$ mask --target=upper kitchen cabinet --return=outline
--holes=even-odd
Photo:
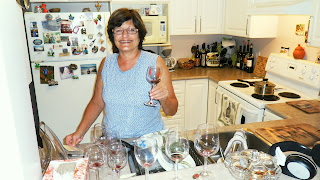
[[[170,5],[170,31],[171,35],[185,35],[206,34],[222,34],[223,8],[223,0],[171,0]]]
[[[253,15],[247,15],[247,11],[249,7],[250,0],[225,0],[225,9],[224,30],[224,34],[243,37],[254,38],[274,38],[277,36],[278,18],[277,16]]]
[[[313,3],[314,3],[313,6],[312,15],[310,18],[309,30],[308,35],[308,44],[309,46],[320,47],[320,0],[314,0]]]

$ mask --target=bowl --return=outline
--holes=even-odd
[[[60,12],[60,8],[52,8],[48,10],[50,11],[48,12]]]
[[[192,60],[190,60],[186,58],[181,58],[178,60],[178,64],[181,69],[192,69],[194,66],[195,62]]]

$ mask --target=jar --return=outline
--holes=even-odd
[[[289,47],[288,47],[286,48],[285,49],[285,55],[289,56]]]
[[[303,59],[305,54],[304,48],[299,45],[301,44],[298,44],[298,45],[295,49],[293,53],[293,57],[296,59]]]
[[[44,10],[40,7],[42,6],[35,6],[34,13],[42,13],[43,11]]]
[[[285,48],[283,47],[281,47],[280,54],[284,54],[284,52]]]

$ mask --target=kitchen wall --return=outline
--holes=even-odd
[[[305,24],[305,31],[308,27],[309,16],[296,16],[288,15],[286,16],[279,16],[278,34],[277,38],[254,39],[250,39],[254,46],[254,54],[268,57],[270,53],[279,53],[281,46],[288,47],[290,48],[289,53],[290,56],[294,56],[292,54],[294,50],[298,44],[305,48],[306,54],[304,59],[309,60],[314,62],[317,58],[317,54],[320,50],[320,48],[312,47],[308,46],[304,41],[306,36],[301,36],[295,35],[296,24]],[[210,43],[217,41],[221,41],[221,38],[225,35],[192,35],[190,36],[171,36],[172,49],[172,56],[177,58],[190,57],[191,53],[190,49],[193,44],[197,44],[201,45],[203,42]],[[247,38],[233,37],[237,40],[238,47],[243,40],[247,41]]]

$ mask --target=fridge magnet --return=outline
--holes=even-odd
[[[83,52],[84,54],[88,54],[88,48],[86,47]]]
[[[34,41],[33,39],[33,44],[36,45],[41,45],[42,44],[42,40],[40,39],[35,39]]]
[[[98,24],[97,27],[97,29],[101,30],[103,27],[101,24]]]
[[[69,67],[70,70],[77,70],[78,68],[79,67],[75,64],[70,64]]]
[[[47,53],[48,56],[50,57],[54,57],[55,55],[55,54],[52,48],[49,48],[48,52]]]
[[[58,22],[54,20],[49,20],[51,21],[45,20],[47,21],[42,21],[42,25],[43,29],[47,30],[48,31],[60,31],[60,23],[58,23]]]
[[[72,46],[72,54],[75,55],[80,55],[83,51],[81,50],[83,49],[78,46]]]
[[[96,46],[95,45],[92,49],[93,54],[94,53],[97,53],[98,51],[98,47]]]
[[[40,70],[40,64],[39,63],[35,63],[35,68],[36,70]]]
[[[48,85],[50,86],[54,86],[58,85],[58,81],[56,81],[53,79],[52,79],[48,81]]]
[[[99,32],[97,34],[98,37],[102,37],[103,35],[103,33]]]
[[[47,33],[43,33],[43,36],[44,44],[51,44],[60,43],[61,41],[61,37],[60,39],[61,33],[59,32],[45,32]]]
[[[58,15],[56,18],[56,22],[59,23],[63,22],[62,21],[62,18]]]
[[[40,83],[43,84],[48,84],[48,81],[54,80],[54,66],[40,66]]]
[[[68,42],[69,40],[69,36],[60,36],[61,42]]]
[[[305,31],[305,43],[308,43],[308,31]]]
[[[82,28],[81,30],[81,34],[84,34],[85,36],[86,32],[86,28]]]
[[[44,51],[44,46],[42,45],[36,45],[35,47],[34,45],[34,50],[35,52]]]
[[[60,76],[61,80],[67,79],[71,79],[74,74],[73,75],[73,70],[71,70],[70,71],[69,66],[61,66],[63,67],[59,67],[60,72]]]
[[[38,29],[31,29],[31,37],[39,37],[38,33]]]
[[[96,74],[97,74],[96,64],[82,64],[81,66],[80,64],[81,74],[81,75]]]
[[[60,55],[58,56],[62,57],[66,56],[70,56],[70,51],[69,53],[67,48],[65,48],[61,51],[63,52],[58,54]]]
[[[45,17],[46,20],[51,21],[52,19],[53,18],[51,14],[46,14]]]
[[[79,23],[79,27],[84,27],[84,21],[80,21]]]
[[[73,29],[73,33],[76,34],[78,33],[79,29],[78,25],[77,27],[76,25]]]
[[[88,45],[86,44],[81,44],[81,48],[83,52],[84,56],[86,54],[88,54]]]
[[[89,45],[90,46],[92,46],[95,42],[96,39],[95,39],[92,41],[91,42]]]
[[[37,22],[30,22],[30,28],[33,29],[37,29],[38,27],[37,26]]]
[[[74,75],[73,74],[72,79],[79,79],[78,75]]]
[[[88,37],[88,39],[93,39],[93,34],[89,34]]]
[[[61,33],[72,33],[72,27],[71,29],[72,26],[70,21],[66,20],[62,20],[61,25]]]
[[[104,43],[104,39],[100,38],[98,42],[102,45]]]
[[[102,46],[101,45],[100,51],[103,52],[104,52],[106,48]]]
[[[71,44],[70,40],[68,40],[67,45],[68,46],[72,45]]]
[[[304,29],[305,25],[303,24],[297,24],[296,26],[296,30],[295,34],[301,36],[305,35],[304,34]]]
[[[101,21],[101,15],[100,13],[97,17],[98,20]]]
[[[78,39],[78,37],[73,37],[71,38],[72,44],[72,46],[79,46]]]
[[[95,20],[94,18],[94,22],[97,26],[98,21],[97,17]]]
[[[53,45],[53,49],[58,50],[62,50],[63,49],[63,45],[59,44],[60,45]]]
[[[73,17],[70,13],[69,18],[69,20],[72,21],[74,20],[74,15]]]

